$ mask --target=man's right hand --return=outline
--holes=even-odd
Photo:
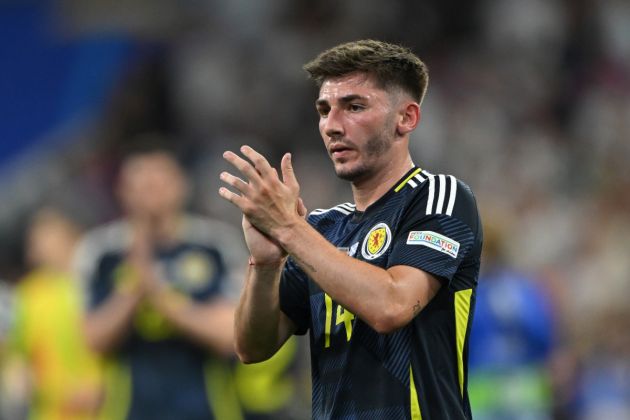
[[[283,264],[287,254],[273,239],[269,238],[250,223],[246,216],[243,216],[242,225],[246,243],[251,255],[250,264],[259,265],[273,265],[277,264],[279,266]]]
[[[251,263],[255,265],[264,265],[271,266],[276,265],[281,266],[285,261],[287,254],[285,250],[275,241],[264,234],[250,223],[246,216],[243,216],[242,222],[242,226],[247,246],[251,255]],[[298,201],[298,206],[297,211],[300,216],[305,217],[308,212],[301,198]]]

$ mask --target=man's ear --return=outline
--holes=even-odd
[[[416,102],[410,101],[401,104],[401,108],[399,112],[399,117],[397,126],[396,131],[399,136],[403,136],[408,134],[414,130],[420,122],[421,116],[421,111],[419,106]]]

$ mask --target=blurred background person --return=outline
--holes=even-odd
[[[79,284],[72,274],[72,257],[79,234],[77,226],[64,215],[49,207],[38,211],[30,222],[26,236],[26,258],[31,268],[30,272],[19,281],[14,292],[12,327],[10,331],[5,375],[10,416],[19,417],[21,400],[27,406],[29,419],[95,419],[101,404],[101,371],[100,362],[96,355],[89,351],[81,333],[81,296]]]
[[[125,419],[240,419],[240,414],[231,376],[230,358],[233,352],[233,288],[240,286],[233,283],[243,257],[239,233],[223,223],[187,214],[183,210],[188,188],[184,173],[173,155],[153,144],[154,137],[148,136],[138,148],[127,155],[120,167],[117,190],[125,215],[123,219],[110,223],[87,234],[77,255],[77,263],[87,290],[87,310],[84,326],[90,348],[110,358],[104,413],[108,420]]]

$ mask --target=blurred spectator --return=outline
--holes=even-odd
[[[110,357],[104,413],[106,419],[240,419],[240,412],[233,387],[229,362],[233,349],[233,289],[238,290],[239,285],[232,282],[238,266],[235,262],[243,261],[243,246],[238,232],[218,221],[208,220],[183,213],[187,189],[185,177],[176,159],[166,151],[150,145],[127,155],[121,166],[117,191],[125,213],[124,218],[88,233],[77,255],[77,265],[87,288],[86,336],[92,348]]]
[[[470,359],[469,382],[471,404],[476,419],[487,420],[518,419],[551,419],[552,407],[551,383],[548,370],[555,337],[555,320],[549,297],[537,280],[512,268],[504,259],[501,252],[505,247],[498,227],[488,223],[484,228],[485,250],[483,265],[484,269],[480,278],[477,294],[477,306],[471,332],[469,352]]]
[[[10,408],[13,416],[20,411],[20,399],[28,403],[28,419],[94,419],[101,403],[101,374],[100,363],[96,356],[88,350],[81,334],[81,313],[80,290],[76,281],[71,275],[71,260],[79,232],[73,222],[54,210],[45,209],[37,212],[28,229],[26,244],[27,259],[33,270],[16,285],[13,322],[9,339],[8,360],[5,375]]]

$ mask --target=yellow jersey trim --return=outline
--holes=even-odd
[[[399,192],[408,182],[408,181],[422,171],[422,169],[420,168],[418,168],[414,171],[397,186],[394,190],[395,192]]]
[[[472,289],[467,289],[465,290],[457,291],[455,294],[455,309],[456,331],[457,360],[458,366],[458,374],[460,390],[460,393],[463,399],[464,383],[464,376],[463,353],[468,325],[470,306],[470,302],[472,293]]]
[[[411,364],[409,368],[410,380],[410,402],[411,420],[422,420],[422,417],[418,397],[417,391],[414,380],[413,375]]]

